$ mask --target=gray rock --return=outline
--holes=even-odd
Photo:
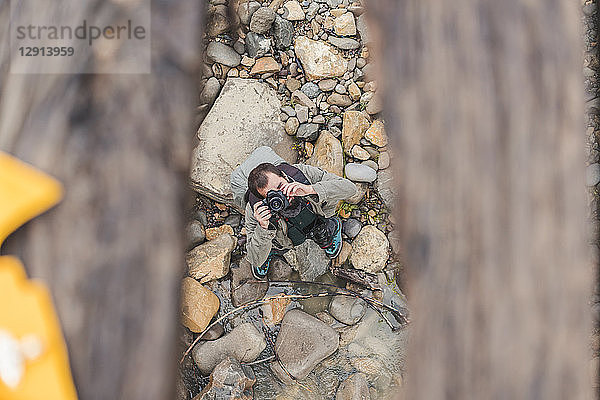
[[[202,91],[200,95],[200,104],[207,104],[211,105],[217,97],[221,88],[219,81],[214,77],[210,77],[206,82]]]
[[[266,347],[266,342],[263,333],[258,331],[251,323],[245,323],[234,328],[231,332],[216,340],[199,343],[192,349],[192,356],[197,366],[203,374],[208,374],[225,358],[230,357],[240,362],[253,362]]]
[[[394,211],[395,202],[398,196],[397,189],[394,184],[393,175],[391,169],[385,169],[387,170],[382,170],[377,173],[377,180],[375,185],[378,192],[384,203],[390,212]],[[598,177],[599,181],[600,181],[600,176]]]
[[[242,216],[238,214],[234,214],[229,216],[225,219],[224,224],[230,225],[233,228],[235,228],[239,226],[241,222]]]
[[[271,40],[262,35],[253,32],[249,32],[245,39],[246,49],[249,56],[254,58],[261,57],[271,52]]]
[[[360,47],[360,43],[356,40],[349,38],[341,38],[333,36],[329,36],[328,41],[328,42],[336,47],[341,49],[344,50],[351,50],[356,49]]]
[[[292,268],[284,259],[279,257],[275,257],[272,262],[268,272],[268,277],[269,281],[285,281],[289,280],[293,272]]]
[[[238,15],[242,24],[247,25],[250,23],[251,17],[253,13],[261,7],[257,1],[251,1],[245,2],[240,4],[238,10]]]
[[[368,382],[364,373],[355,373],[341,383],[336,394],[336,400],[371,400]]]
[[[301,91],[306,94],[309,98],[313,99],[317,97],[321,92],[318,85],[312,82],[307,82],[301,87]]]
[[[281,111],[282,111],[288,115],[288,116],[292,117],[296,116],[296,112],[294,108],[288,105],[281,107]]]
[[[202,335],[201,340],[215,340],[219,338],[223,335],[224,331],[224,329],[221,323],[217,323],[210,328]]]
[[[297,157],[293,148],[293,139],[285,133],[283,123],[279,118],[280,101],[274,89],[268,84],[249,79],[229,78],[223,87],[220,94],[199,129],[197,135],[199,142],[192,155],[191,180],[195,190],[218,201],[228,202],[233,199],[230,182],[231,172],[258,147],[268,143],[271,148],[289,163],[294,163]]]
[[[250,22],[250,30],[259,34],[263,34],[269,31],[275,19],[276,15],[274,11],[269,7],[261,7],[252,14]]]
[[[586,185],[589,187],[596,186],[599,182],[600,184],[600,164],[596,163],[588,166],[586,170]]]
[[[342,125],[342,119],[341,117],[336,115],[329,120],[328,125],[329,128],[333,126],[341,127]]]
[[[341,129],[336,126],[333,126],[329,128],[330,133],[335,137],[339,137],[342,133]]]
[[[321,80],[318,85],[321,90],[324,91],[332,91],[335,87],[337,83],[337,81],[333,79],[323,79],[325,80]]]
[[[371,183],[377,179],[377,173],[371,168],[365,165],[360,164],[356,163],[348,163],[345,167],[345,173],[347,178],[353,181],[358,182],[366,182]]]
[[[244,42],[240,39],[238,39],[233,45],[233,47],[236,51],[238,54],[243,55],[245,52],[245,46]]]
[[[366,312],[367,305],[362,299],[348,296],[339,295],[333,297],[329,306],[329,312],[335,319],[347,325],[353,325],[359,322]]]
[[[340,84],[337,84],[334,90],[335,90],[336,93],[342,94],[346,94],[347,92],[347,91],[344,85]]]
[[[231,67],[235,67],[240,64],[241,60],[241,56],[231,47],[219,42],[211,41],[208,45],[206,51],[207,57],[214,62],[222,64]]]
[[[318,135],[319,125],[312,123],[305,123],[300,125],[296,134],[297,137],[308,141],[313,141],[317,139]]]
[[[296,116],[301,124],[304,123],[308,122],[309,112],[308,107],[298,104],[295,105]]]
[[[302,280],[305,281],[313,281],[318,277],[327,272],[330,260],[326,255],[323,249],[320,248],[314,241],[309,239],[300,245],[295,247],[295,251],[297,263],[295,266],[299,273]]]
[[[347,236],[352,239],[353,239],[358,235],[362,228],[362,226],[361,222],[356,219],[352,218],[351,218],[344,221],[342,226],[343,232]]]
[[[208,225],[208,219],[205,211],[201,209],[198,209],[193,213],[192,218],[193,218],[200,222],[205,226]]]
[[[390,165],[390,157],[389,152],[385,151],[380,153],[378,160],[378,168],[383,170],[384,169],[388,168]]]
[[[324,116],[319,114],[320,115],[317,115],[312,118],[312,122],[317,124],[321,125],[325,124],[326,121]]]
[[[204,242],[205,240],[205,234],[204,227],[201,222],[196,220],[192,220],[188,225],[186,231],[188,246],[188,248],[192,248]]]
[[[369,33],[369,28],[368,30],[366,15],[364,14],[360,15],[357,19],[356,26],[363,44],[367,44],[371,43],[371,36]]]
[[[268,283],[264,282],[259,282],[255,283],[256,280],[253,276],[251,269],[251,265],[245,256],[239,264],[231,263],[230,268],[232,275],[232,287],[231,294],[232,304],[236,307],[249,302],[263,298],[268,289]]]
[[[377,162],[376,162],[372,160],[367,160],[360,163],[363,165],[365,165],[371,168],[376,171],[378,170],[378,166]]]
[[[274,21],[272,30],[276,48],[282,50],[289,48],[291,45],[294,31],[293,24],[280,16],[276,16]]]
[[[227,7],[224,5],[218,5],[214,6],[210,6],[208,9],[206,19],[207,20],[206,27],[206,32],[208,36],[213,37],[225,33],[230,29],[230,25],[229,20],[227,13]]]
[[[248,375],[246,374],[237,360],[227,357],[217,365],[211,375],[209,383],[198,396],[193,398],[197,400],[210,400],[219,399],[226,400],[245,399],[252,398],[252,387],[256,381],[251,368],[247,367],[246,371]]]
[[[289,373],[297,379],[305,379],[317,364],[335,352],[339,345],[339,337],[338,333],[325,323],[314,317],[298,309],[294,309],[286,313],[281,325],[281,329],[275,345],[275,352]]]
[[[298,103],[306,106],[312,109],[316,108],[316,105],[306,94],[299,90],[297,90],[292,93],[291,97],[292,101],[294,101]]]

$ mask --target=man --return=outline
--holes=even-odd
[[[277,164],[267,162],[259,164],[251,170],[247,177],[247,190],[245,196],[245,225],[247,237],[247,257],[250,262],[254,276],[258,279],[264,279],[274,258],[279,257],[288,250],[307,240],[313,240],[324,250],[328,257],[335,258],[341,249],[341,223],[338,217],[334,216],[338,202],[354,195],[357,190],[355,183],[319,168],[301,164],[290,165],[282,161]],[[289,204],[281,211],[272,211],[268,198],[270,192],[282,195],[277,201],[285,197]]]

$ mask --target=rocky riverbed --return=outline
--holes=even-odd
[[[181,362],[178,399],[387,399],[402,386],[407,341],[408,307],[401,291],[402,269],[392,214],[395,197],[391,171],[394,159],[390,150],[368,46],[369,38],[364,8],[359,0],[324,0],[284,1],[211,0],[207,5],[204,60],[199,98],[197,144],[193,152],[190,181],[197,194],[187,229],[188,251],[186,258],[188,275],[182,283],[182,307]],[[242,211],[233,201],[229,180],[230,173],[257,147],[268,145],[289,163],[304,162],[355,181],[360,190],[354,197],[339,205],[338,212],[343,221],[343,251],[332,263],[310,239],[271,265],[268,283],[255,280],[244,257],[246,236]]]

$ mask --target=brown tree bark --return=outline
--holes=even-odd
[[[406,399],[582,399],[590,396],[587,345],[591,325],[587,305],[593,278],[587,256],[585,214],[583,100],[578,2],[458,0],[454,1],[370,0],[368,9],[382,62],[380,78],[383,84],[388,132],[396,148],[396,179],[400,188],[399,223],[409,279],[408,285],[413,317]]]
[[[174,397],[174,384],[177,367],[175,349],[179,320],[179,287],[184,268],[182,235],[189,160],[193,134],[193,115],[196,105],[200,50],[202,2],[188,0],[158,1],[152,2],[152,73],[124,75],[18,75],[9,73],[8,31],[9,11],[8,2],[0,2],[1,43],[5,46],[1,56],[0,148],[57,177],[65,186],[65,197],[60,205],[13,234],[3,248],[2,254],[14,254],[22,259],[31,277],[43,279],[50,287],[67,342],[74,379],[81,399],[170,399]],[[87,15],[104,12],[118,22],[120,2],[88,1],[70,1],[74,11]],[[35,13],[56,12],[55,3],[37,3]]]

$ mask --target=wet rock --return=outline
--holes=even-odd
[[[312,80],[342,76],[347,70],[347,61],[340,55],[335,53],[332,47],[325,43],[313,40],[303,36],[298,36],[295,41],[295,51],[297,56],[302,64],[307,79]]]
[[[250,72],[251,75],[260,74],[279,71],[281,69],[281,65],[272,57],[264,57],[257,59],[255,63]]]
[[[292,0],[285,3],[283,7],[284,7],[284,12],[283,17],[290,21],[299,21],[305,19],[305,14],[300,4],[296,0]]]
[[[205,240],[205,234],[204,227],[201,222],[196,220],[192,220],[187,226],[186,231],[187,240],[188,244],[188,248],[192,248],[204,242]]]
[[[207,80],[201,93],[200,94],[200,103],[203,104],[209,104],[209,105],[213,103],[217,97],[221,88],[219,81],[214,77],[212,77]]]
[[[356,35],[357,31],[354,16],[351,12],[347,12],[334,19],[334,31],[337,35],[342,36],[351,36]]]
[[[322,249],[312,240],[308,239],[294,249],[296,257],[296,263],[291,265],[299,272],[300,276],[303,281],[313,281],[318,277],[328,271],[329,259],[326,255],[323,249]]]
[[[358,220],[353,218],[349,218],[343,222],[342,228],[343,232],[347,236],[351,239],[353,239],[358,235],[362,228],[362,223]]]
[[[341,383],[339,388],[336,394],[336,400],[370,400],[371,398],[368,385],[368,382],[365,375],[362,373],[355,373]]]
[[[375,120],[367,130],[364,135],[367,140],[376,146],[383,147],[387,145],[388,141],[387,135],[384,128],[384,123],[380,120]]]
[[[239,5],[237,13],[243,25],[248,25],[250,22],[252,14],[262,6],[256,1],[249,1],[247,2],[243,2]]]
[[[250,22],[250,30],[259,34],[263,34],[269,31],[275,19],[276,13],[269,7],[261,7],[252,14]]]
[[[183,325],[192,331],[198,333],[203,331],[209,324],[211,320],[218,310],[220,305],[218,297],[211,291],[203,286],[193,278],[185,277],[182,282],[181,302],[182,320]]]
[[[268,289],[268,283],[264,282],[256,282],[251,270],[251,265],[245,257],[237,264],[231,264],[232,280],[232,287],[231,294],[232,304],[236,307],[249,302],[261,299],[264,297]]]
[[[360,47],[360,42],[351,38],[342,38],[333,36],[329,36],[328,41],[330,43],[334,46],[340,49],[345,50],[351,50],[356,49]]]
[[[271,40],[262,35],[257,34],[253,32],[249,32],[245,39],[246,50],[247,50],[249,57],[255,58],[257,57],[261,57],[271,52]]]
[[[370,225],[365,225],[352,243],[353,248],[349,258],[354,268],[363,270],[367,272],[374,273],[381,271],[385,266],[389,255],[388,251],[389,247],[389,242],[385,234],[374,226]]]
[[[350,152],[353,146],[359,143],[364,134],[370,126],[370,123],[365,114],[359,111],[351,110],[345,112],[343,116],[342,135],[342,141],[344,145],[344,151],[350,155]]]
[[[339,295],[333,297],[330,304],[329,309],[330,314],[337,320],[347,325],[353,325],[360,321],[366,311],[367,306],[363,299]]]
[[[275,41],[276,48],[282,50],[286,49],[290,47],[292,42],[294,30],[292,23],[284,19],[279,16],[276,16],[273,26],[272,30]]]
[[[305,124],[300,124],[300,125],[295,135],[299,138],[310,141],[317,139],[318,135],[319,126],[317,124],[311,123],[303,123]]]
[[[280,331],[275,346],[275,352],[289,373],[297,379],[305,379],[318,363],[336,351],[339,345],[339,336],[336,331],[326,324],[318,319],[298,309],[294,309],[287,312],[282,322]]]
[[[228,31],[230,27],[229,20],[227,13],[227,7],[224,5],[217,5],[215,6],[211,6],[208,8],[207,15],[206,33],[211,37],[215,37]]]
[[[221,235],[226,233],[229,234],[233,236],[234,234],[233,230],[231,226],[226,224],[224,225],[218,226],[216,227],[206,228],[205,233],[206,231],[206,239],[209,240],[213,240],[220,236]]]
[[[342,177],[343,173],[344,157],[340,141],[327,131],[323,131],[320,135],[315,145],[313,154],[307,162],[308,165],[318,167],[328,172],[330,172]]]
[[[216,340],[199,343],[192,349],[192,356],[197,366],[203,374],[208,374],[225,358],[230,357],[240,362],[253,362],[266,347],[266,342],[263,333],[259,332],[251,323],[245,323],[234,328],[231,332]]]
[[[368,189],[368,183],[356,182],[357,190],[356,194],[347,200],[348,203],[353,204],[358,204],[363,198],[366,193],[367,187]]]
[[[227,357],[217,365],[211,374],[209,383],[194,400],[252,400],[252,387],[256,381],[250,367],[246,369],[248,376],[246,374],[237,360]]]
[[[371,168],[365,165],[360,164],[356,163],[348,163],[345,167],[345,173],[347,178],[353,181],[358,182],[366,182],[371,183],[377,179],[377,173]]]
[[[189,271],[189,275],[203,283],[225,276],[229,270],[230,255],[236,244],[236,238],[228,234],[223,234],[213,240],[201,244],[190,251],[186,255],[186,261]]]
[[[197,135],[199,142],[192,155],[191,181],[195,190],[216,200],[229,203],[233,197],[231,190],[230,177],[234,169],[258,147],[266,143],[280,156],[290,163],[294,163],[297,157],[293,145],[293,139],[285,133],[283,122],[279,119],[280,101],[274,89],[267,84],[253,79],[229,78],[223,87],[219,96],[200,127]]]
[[[219,42],[211,41],[208,45],[206,50],[206,54],[209,59],[217,63],[227,66],[231,67],[235,67],[239,65],[241,61],[241,56],[231,47]]]
[[[377,174],[376,188],[382,199],[384,203],[390,212],[394,211],[395,202],[398,196],[397,188],[394,184],[393,173],[389,168],[385,170],[380,170]]]

